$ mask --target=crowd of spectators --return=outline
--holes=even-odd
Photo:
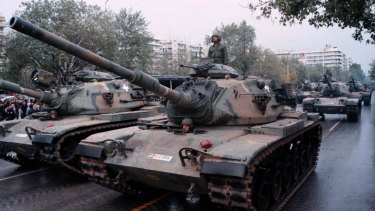
[[[14,97],[15,98],[11,98],[5,99],[0,100],[0,121],[7,121],[17,119],[21,119],[28,115],[32,114],[32,113],[41,111],[41,107],[39,104],[35,103],[33,99],[18,99]]]

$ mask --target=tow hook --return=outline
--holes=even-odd
[[[196,184],[192,182],[188,190],[187,189],[187,194],[186,201],[189,201],[187,202],[195,204],[198,203],[200,200],[199,194],[196,191]]]

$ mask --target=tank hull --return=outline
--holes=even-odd
[[[51,120],[35,119],[30,119],[14,120],[11,122],[2,122],[5,136],[0,137],[1,157],[5,160],[12,161],[18,164],[17,159],[12,159],[12,153],[16,153],[19,158],[21,156],[30,160],[43,161],[50,163],[63,163],[74,158],[75,148],[80,140],[88,136],[93,133],[129,126],[135,125],[138,118],[156,115],[164,111],[164,107],[160,106],[147,106],[138,111],[128,112],[121,112],[113,114],[91,115],[77,115],[65,116],[60,119]],[[65,155],[58,154],[58,151],[68,153]],[[11,157],[7,156],[11,152]]]
[[[163,129],[151,129],[145,130],[135,127],[116,130],[93,135],[82,141],[78,149],[82,150],[78,153],[87,160],[96,159],[107,168],[109,172],[115,172],[116,178],[123,178],[115,182],[125,185],[130,182],[140,183],[150,187],[180,192],[188,192],[194,187],[194,194],[208,194],[215,203],[225,204],[228,206],[252,209],[251,201],[258,200],[255,196],[244,196],[245,202],[237,204],[226,194],[223,199],[216,194],[219,189],[225,191],[225,187],[216,184],[216,177],[223,181],[232,180],[248,183],[249,177],[255,177],[261,170],[260,163],[269,164],[274,157],[276,152],[285,157],[292,153],[302,154],[298,163],[307,162],[298,178],[293,182],[294,187],[301,183],[304,177],[311,173],[315,166],[321,138],[321,129],[318,114],[313,114],[315,120],[305,120],[300,116],[294,118],[290,116],[278,120],[272,123],[250,127],[246,126],[203,126],[195,129],[206,132],[202,134],[189,133],[182,135],[178,135]],[[106,153],[103,146],[104,138],[125,140],[124,153],[117,152],[112,156],[102,156]],[[93,178],[102,176],[95,173],[95,167],[87,163],[83,171]],[[202,140],[211,142],[211,147],[206,149],[202,148]],[[96,148],[103,153],[96,153],[90,149]],[[246,191],[255,191],[257,184]],[[295,164],[298,168],[302,168],[300,164]],[[107,183],[107,187],[114,186]],[[272,205],[276,207],[277,202]]]
[[[330,98],[326,97],[318,97],[314,98],[307,98],[303,100],[303,111],[310,112],[315,112],[319,113],[323,116],[325,114],[346,114],[348,121],[354,122],[358,121],[361,114],[362,102],[360,98],[353,98],[341,97],[333,98],[335,97]]]

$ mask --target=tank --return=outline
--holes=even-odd
[[[349,90],[352,94],[353,95],[361,99],[361,101],[363,101],[364,106],[369,106],[371,103],[371,99],[372,91],[369,89],[364,85],[354,80],[354,78],[351,78],[347,83],[348,87],[349,85]]]
[[[316,85],[307,80],[301,80],[302,84],[302,87],[299,89],[298,89],[296,94],[297,102],[301,104],[304,98],[310,97],[314,97],[316,93],[315,92]]]
[[[11,19],[10,26],[18,31],[33,37],[126,79],[132,83],[164,97],[168,100],[165,115],[140,119],[138,126],[118,129],[91,135],[80,142],[77,152],[80,156],[83,171],[95,181],[116,190],[137,193],[153,188],[157,188],[186,193],[189,201],[198,203],[200,195],[208,195],[212,202],[218,204],[234,208],[238,207],[250,210],[268,210],[282,207],[295,191],[315,169],[322,133],[320,118],[319,114],[292,111],[284,109],[288,99],[287,89],[276,81],[269,81],[254,77],[247,77],[236,74],[231,67],[220,64],[206,63],[193,66],[195,74],[173,90],[160,84],[156,79],[140,71],[131,71],[57,36],[15,17]]]
[[[302,103],[303,105],[303,111],[312,112],[317,112],[321,114],[324,120],[324,114],[346,114],[348,122],[358,122],[361,112],[361,100],[359,95],[352,94],[349,92],[349,88],[345,83],[337,81],[328,74],[326,73],[321,81],[322,82],[320,94],[314,97],[305,98]]]
[[[154,102],[149,102],[144,91],[125,80],[115,80],[103,82],[82,83],[78,85],[68,88],[63,88],[56,92],[37,91],[20,87],[19,85],[8,81],[0,80],[0,89],[29,96],[34,98],[41,103],[43,112],[37,112],[23,119],[1,122],[0,125],[3,135],[0,139],[1,153],[3,159],[12,158],[17,163],[18,158],[37,160],[41,159],[45,161],[53,163],[57,162],[61,163],[71,161],[74,157],[75,148],[80,140],[92,133],[134,125],[139,117],[146,117],[150,115],[154,115],[164,111],[163,107]]]

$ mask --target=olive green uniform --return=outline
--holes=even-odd
[[[208,53],[208,57],[213,58],[214,58],[214,63],[227,64],[228,62],[228,55],[227,50],[225,46],[218,43],[216,46],[215,44],[210,47]]]

